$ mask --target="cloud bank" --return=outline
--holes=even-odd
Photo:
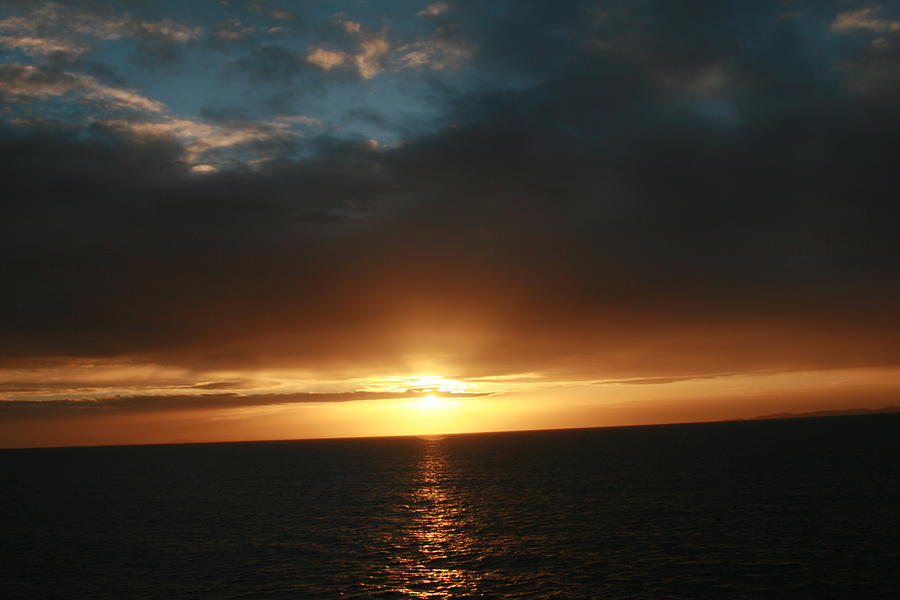
[[[0,366],[9,370],[36,360],[121,359],[192,369],[299,368],[323,374],[408,372],[424,356],[463,378],[538,372],[548,377],[669,382],[714,373],[898,365],[897,240],[900,138],[898,18],[886,8],[799,2],[790,14],[781,2],[608,2],[498,3],[489,11],[480,3],[403,4],[405,17],[438,29],[403,36],[401,21],[329,20],[321,39],[305,48],[255,53],[253,73],[277,66],[278,77],[253,79],[261,95],[283,91],[289,82],[313,82],[321,95],[336,89],[386,94],[369,114],[366,126],[390,127],[404,105],[403,123],[424,96],[436,115],[421,129],[404,127],[402,143],[384,145],[345,131],[363,111],[345,111],[330,124],[297,108],[259,118],[183,115],[148,93],[67,67],[11,61],[0,66],[0,90],[19,107],[0,130],[0,174],[4,180],[0,242],[6,292],[0,298]],[[125,35],[188,44],[213,27],[170,19],[105,21],[79,12],[60,46]],[[2,25],[7,46],[41,56],[53,53],[37,36],[64,8],[50,5]],[[83,119],[41,103],[64,97],[105,111]],[[222,394],[203,401],[229,405],[237,397]],[[391,70],[393,48],[403,68]]]

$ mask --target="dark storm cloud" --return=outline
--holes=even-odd
[[[465,96],[446,87],[447,128],[388,149],[323,137],[309,137],[284,160],[202,176],[188,172],[179,143],[162,138],[140,142],[108,130],[72,131],[66,127],[2,131],[0,168],[5,186],[0,246],[7,291],[0,300],[0,352],[7,363],[39,356],[130,356],[200,368],[208,365],[388,368],[401,366],[408,352],[431,352],[448,357],[470,376],[531,371],[599,377],[675,377],[746,370],[896,364],[900,351],[890,332],[897,324],[896,235],[900,115],[889,86],[869,86],[860,94],[853,74],[839,66],[867,59],[870,51],[830,28],[845,4],[793,5],[794,18],[783,3],[671,2],[533,3],[487,8],[473,68],[492,81]],[[292,77],[300,68],[300,57],[262,46],[242,68],[260,81]],[[451,13],[464,26],[476,11],[460,2]]]

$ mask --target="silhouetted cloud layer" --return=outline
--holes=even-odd
[[[421,398],[421,392],[380,392],[356,391],[354,392],[321,393],[257,394],[244,395],[232,393],[186,395],[182,394],[120,396],[86,399],[42,400],[37,401],[21,400],[9,400],[0,402],[0,418],[9,419],[60,416],[85,416],[101,414],[123,414],[166,411],[224,409],[305,403],[342,402],[412,398]],[[490,395],[485,393],[441,392],[441,398],[475,398]]]

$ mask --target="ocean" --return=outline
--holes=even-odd
[[[900,415],[864,416],[445,436],[17,450],[0,450],[0,597],[46,599],[365,599],[477,598],[482,599],[886,599],[900,597]]]

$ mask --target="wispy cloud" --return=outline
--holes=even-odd
[[[371,79],[383,71],[385,59],[391,47],[389,40],[383,32],[377,32],[366,29],[359,23],[342,19],[337,19],[334,24],[342,29],[355,40],[358,46],[358,52],[354,53],[317,47],[311,48],[306,57],[306,61],[327,71],[340,67],[349,66],[355,68],[359,75],[365,79]]]
[[[327,71],[341,67],[354,69],[365,79],[371,79],[384,71],[388,64],[394,69],[432,70],[437,71],[459,67],[469,61],[474,53],[474,46],[443,28],[425,38],[396,46],[388,38],[385,32],[376,32],[368,29],[359,23],[344,19],[338,19],[332,23],[341,29],[356,42],[359,50],[355,53],[318,47],[311,48],[306,57],[307,62]]]
[[[858,54],[847,60],[839,71],[849,75],[848,86],[862,96],[895,104],[900,93],[900,34],[900,21],[881,17],[881,7],[871,6],[866,8],[846,12],[839,15],[831,25],[831,30],[841,34],[847,34],[858,32],[872,36],[868,52]]]
[[[473,46],[460,40],[442,36],[434,36],[434,37],[404,45],[398,49],[399,61],[401,68],[441,70],[460,67],[470,60],[475,52]]]
[[[213,34],[214,38],[221,41],[238,41],[243,40],[253,35],[257,31],[254,27],[243,23],[242,21],[235,19],[230,19],[225,21],[218,23]]]
[[[440,1],[428,5],[417,13],[418,16],[428,17],[432,17],[440,15],[446,12],[450,7],[447,2]]]
[[[109,86],[103,83],[94,76],[30,65],[16,64],[0,64],[0,94],[6,95],[9,99],[20,102],[70,94],[80,101],[93,103],[102,107],[112,109],[123,109],[151,113],[163,113],[167,110],[164,104],[131,90]]]
[[[332,51],[322,48],[314,48],[309,53],[306,58],[308,62],[327,71],[340,66],[349,61],[349,54],[339,51]]]
[[[0,45],[7,48],[20,50],[31,56],[47,56],[57,54],[76,56],[80,55],[87,51],[87,46],[76,41],[59,38],[41,37],[27,35],[19,36],[0,36]]]
[[[900,21],[878,18],[879,8],[873,7],[866,8],[840,13],[831,26],[832,31],[845,32],[860,29],[869,30],[878,33],[900,33]]]
[[[729,377],[735,375],[735,373],[719,373],[721,374],[698,375],[675,376],[667,377],[647,377],[626,379],[606,380],[594,382],[597,385],[662,385],[681,382]]]
[[[0,415],[6,418],[82,414],[101,412],[157,412],[161,411],[221,409],[305,403],[327,403],[415,398],[421,398],[423,391],[394,392],[353,391],[349,392],[323,393],[307,392],[280,394],[256,394],[244,395],[235,393],[119,396],[87,399],[40,400],[0,400]],[[474,398],[488,396],[492,393],[444,392],[439,394],[443,398]]]
[[[249,4],[248,9],[255,13],[276,21],[287,21],[293,19],[294,17],[291,13],[282,7],[271,2],[257,0]]]
[[[165,104],[129,89],[107,85],[91,75],[32,65],[16,64],[0,64],[0,94],[10,103],[26,104],[56,98],[92,106],[97,110],[88,119],[136,137],[146,139],[169,136],[178,140],[185,148],[185,161],[195,166],[196,172],[209,172],[216,168],[202,161],[210,159],[209,154],[266,142],[286,142],[303,134],[304,128],[320,126],[322,121],[305,115],[287,115],[260,121],[236,121],[224,123],[212,123],[174,116]],[[257,163],[265,157],[256,152],[249,158]],[[13,123],[27,123],[31,121],[19,119]]]
[[[185,160],[196,167],[196,172],[210,172],[216,168],[202,161],[211,159],[208,154],[227,149],[233,149],[263,142],[285,141],[303,134],[296,127],[322,125],[319,120],[302,115],[292,115],[264,121],[253,121],[222,124],[206,123],[195,120],[171,117],[157,121],[115,120],[105,120],[104,124],[139,138],[151,138],[165,136],[173,136],[185,145],[186,153]]]
[[[167,19],[156,21],[148,21],[135,18],[126,13],[114,13],[108,10],[100,11],[93,11],[74,6],[50,2],[36,8],[26,15],[8,17],[0,21],[0,31],[11,31],[21,35],[31,34],[43,37],[50,35],[60,37],[80,36],[102,40],[112,40],[129,37],[145,40],[166,41],[180,43],[198,39],[202,31],[200,27],[183,24]]]

